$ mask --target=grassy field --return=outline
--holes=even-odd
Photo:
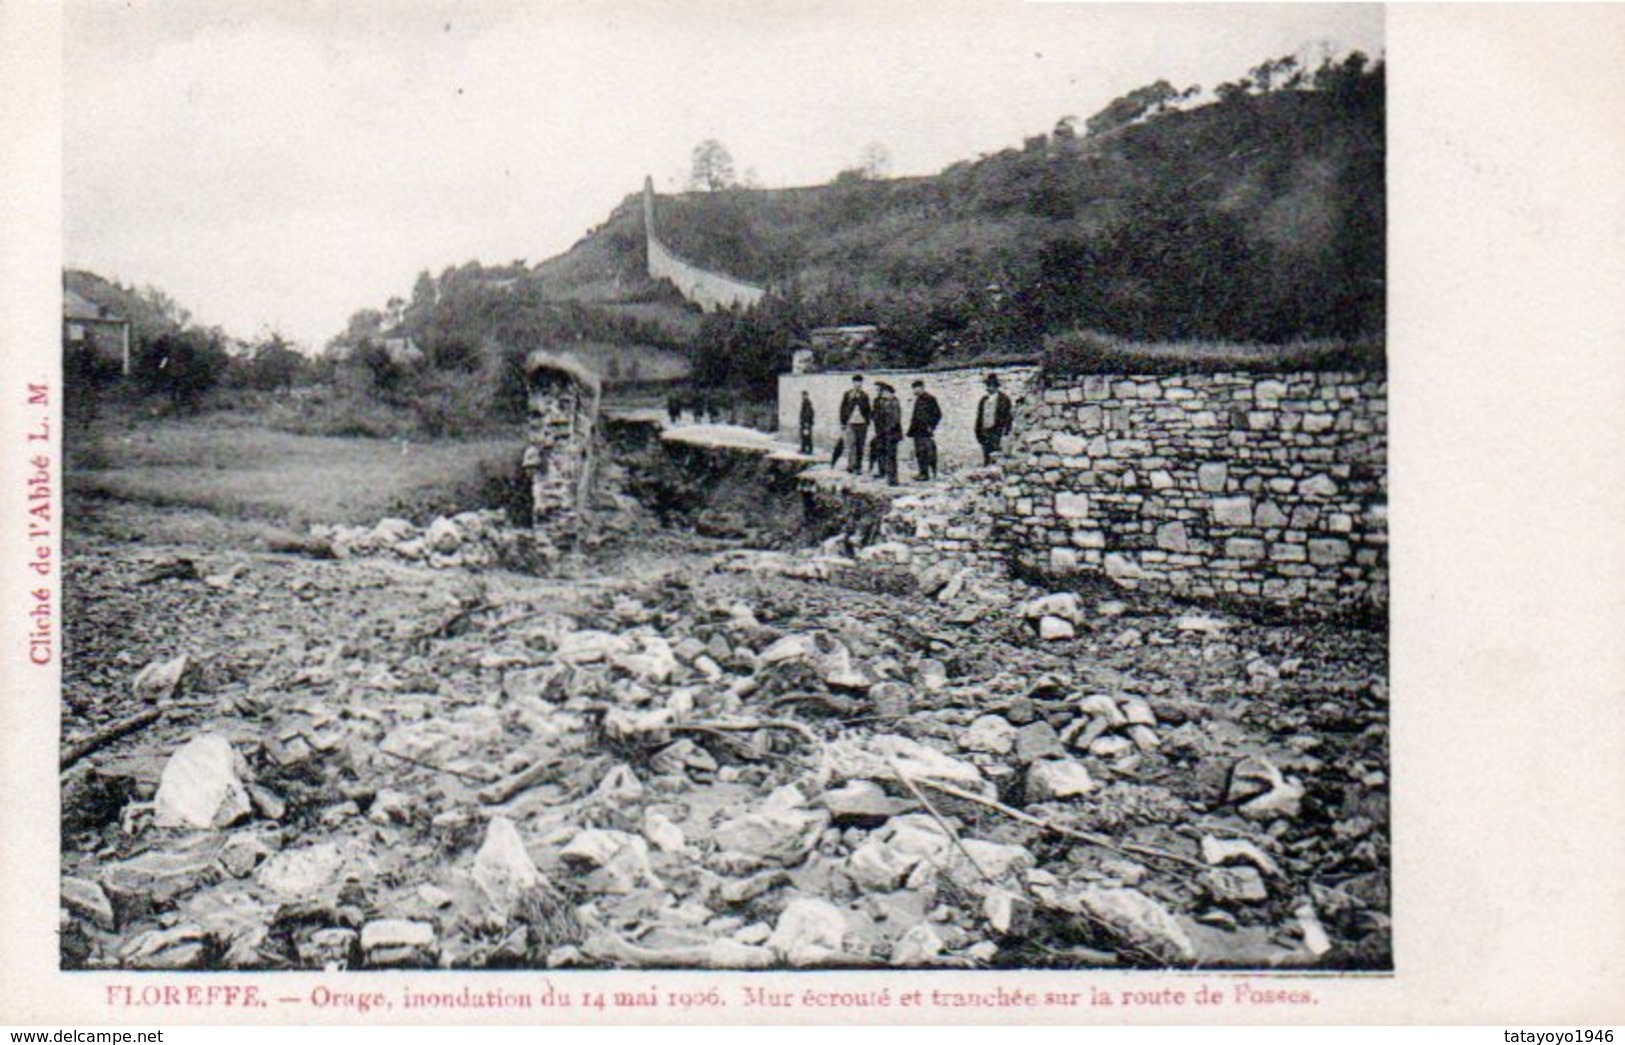
[[[371,522],[392,514],[422,520],[439,513],[490,505],[491,485],[511,475],[523,446],[521,433],[473,440],[424,441],[292,434],[259,426],[240,416],[221,414],[189,419],[144,420],[134,425],[107,416],[74,433],[69,441],[65,478],[70,495],[107,498],[147,505],[200,508],[223,516],[302,526],[315,522]]]

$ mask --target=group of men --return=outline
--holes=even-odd
[[[898,449],[904,437],[913,440],[918,481],[929,481],[938,475],[936,431],[943,418],[942,409],[921,378],[912,383],[913,396],[907,428],[903,424],[902,406],[892,384],[876,381],[876,393],[872,399],[864,388],[864,376],[854,375],[851,388],[843,395],[838,412],[843,437],[837,442],[829,465],[834,468],[845,455],[850,474],[863,474],[867,445],[871,473],[884,477],[890,485],[898,485]],[[998,375],[988,374],[985,380],[986,392],[976,408],[975,433],[986,464],[990,464],[1012,426],[1013,412],[1010,398],[1001,391]],[[813,453],[813,432],[816,416],[809,392],[803,390],[800,411],[800,450],[805,454]]]

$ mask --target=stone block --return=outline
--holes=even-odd
[[[1321,498],[1333,496],[1338,492],[1338,486],[1330,477],[1324,474],[1319,474],[1298,483],[1298,490],[1303,496]]]
[[[1230,526],[1251,526],[1253,522],[1252,499],[1243,497],[1217,497],[1212,499],[1211,506],[1213,520],[1216,524]]]
[[[1058,491],[1055,496],[1055,508],[1056,514],[1063,518],[1076,519],[1087,518],[1089,510],[1089,500],[1088,495],[1066,491]]]
[[[1078,426],[1086,430],[1097,429],[1101,427],[1103,418],[1102,409],[1098,404],[1088,404],[1080,407],[1077,412]]]
[[[1077,569],[1079,562],[1078,554],[1073,548],[1057,547],[1051,549],[1050,558],[1051,569],[1058,573],[1070,573]]]
[[[1156,534],[1156,543],[1159,548],[1176,552],[1183,552],[1189,550],[1189,542],[1187,532],[1182,522],[1171,522],[1158,527]]]
[[[1286,384],[1280,381],[1272,380],[1266,380],[1258,383],[1254,389],[1254,399],[1262,407],[1268,406],[1272,407],[1287,395],[1288,389]]]
[[[1303,562],[1306,556],[1304,548],[1299,545],[1281,543],[1271,544],[1269,551],[1269,558],[1276,562]]]
[[[1197,475],[1199,487],[1204,491],[1211,493],[1221,493],[1225,490],[1228,477],[1228,465],[1222,462],[1209,462],[1199,466]]]
[[[1288,516],[1272,501],[1266,501],[1258,507],[1255,516],[1256,525],[1267,528],[1280,528],[1288,525]]]
[[[1352,556],[1352,549],[1347,541],[1334,538],[1326,539],[1311,539],[1308,543],[1309,560],[1316,565],[1337,565],[1346,561]]]
[[[1262,559],[1265,554],[1265,546],[1262,540],[1247,538],[1230,538],[1225,543],[1225,555],[1230,558],[1241,559]]]
[[[1081,455],[1085,452],[1087,445],[1086,441],[1080,436],[1064,433],[1056,433],[1051,440],[1051,444],[1055,453],[1066,457],[1075,457]]]

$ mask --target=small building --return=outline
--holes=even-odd
[[[101,358],[119,361],[123,376],[131,374],[130,325],[128,320],[93,302],[70,288],[64,288],[63,315],[63,349],[68,351],[88,345]]]

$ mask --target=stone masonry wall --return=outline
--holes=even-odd
[[[1005,464],[1002,490],[1005,508],[999,539],[1016,563],[1044,575],[1103,573],[1119,582],[1194,597],[1234,597],[1338,609],[1387,604],[1386,377],[1362,373],[1287,373],[1283,374],[1200,374],[1166,377],[1086,376],[1035,389],[1017,408],[1016,450]]]
[[[1003,391],[1010,397],[1018,413],[1014,435],[1019,439],[1021,410],[1037,368],[1031,365],[922,371],[882,370],[863,371],[866,391],[873,397],[876,382],[887,381],[898,391],[906,427],[912,398],[911,383],[922,378],[943,409],[943,420],[936,432],[940,467],[944,473],[982,464],[981,452],[974,435],[975,411],[984,392],[983,381],[988,372],[999,374]],[[839,406],[842,395],[852,386],[852,371],[780,375],[778,386],[778,438],[794,444],[798,439],[801,391],[810,391],[816,418],[814,433],[816,451],[827,459],[839,436]],[[905,439],[899,452],[899,472],[906,477],[914,474],[913,442]],[[1016,444],[1014,440],[1006,442],[1006,450]]]
[[[765,289],[754,284],[705,269],[679,256],[664,245],[657,236],[654,212],[654,194],[651,180],[646,179],[644,191],[644,208],[647,252],[647,270],[650,278],[669,280],[684,298],[707,312],[733,307],[748,308],[754,306],[765,293]]]

